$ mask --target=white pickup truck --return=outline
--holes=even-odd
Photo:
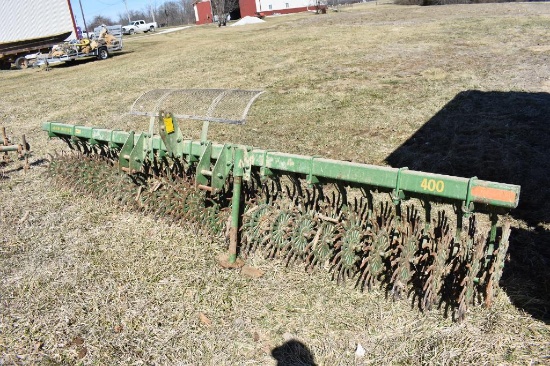
[[[146,23],[144,20],[137,20],[135,21],[134,21],[129,24],[122,27],[123,34],[131,34],[143,32],[154,32],[157,27],[157,23],[155,22]]]
[[[96,38],[95,33],[91,32],[87,33],[89,32],[83,31],[82,33],[82,37],[83,39],[87,39],[94,40]]]

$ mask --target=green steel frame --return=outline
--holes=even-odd
[[[266,177],[275,174],[297,174],[303,176],[310,185],[325,182],[336,182],[353,186],[366,187],[388,192],[397,206],[403,198],[417,198],[454,204],[461,208],[464,217],[475,211],[491,213],[493,222],[492,241],[496,235],[496,214],[506,212],[517,207],[520,193],[520,186],[482,180],[475,178],[466,178],[409,170],[405,168],[393,168],[278,152],[236,144],[219,144],[208,141],[204,135],[199,141],[184,138],[177,121],[171,114],[160,112],[158,119],[160,134],[156,135],[152,131],[137,133],[52,122],[45,122],[42,128],[52,137],[104,146],[118,151],[120,168],[130,174],[140,171],[144,163],[157,157],[170,157],[196,163],[196,186],[214,193],[222,189],[229,175],[233,176],[232,218],[230,248],[230,262],[235,260],[240,209],[241,182],[251,180],[252,169],[258,169],[261,175]]]

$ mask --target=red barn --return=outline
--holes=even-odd
[[[199,1],[194,3],[194,7],[196,23],[198,25],[202,24],[211,23],[213,20],[213,16],[212,9],[210,1]]]
[[[231,13],[231,19],[235,19],[247,16],[254,16],[258,13],[263,13],[264,15],[283,14],[301,12],[311,10],[316,10],[317,0],[239,0],[239,7],[236,11]],[[200,24],[211,23],[213,18],[212,7],[209,0],[204,0],[196,2],[194,5],[196,24]]]

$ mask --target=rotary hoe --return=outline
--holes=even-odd
[[[17,152],[18,158],[24,160],[24,164],[23,167],[26,171],[29,167],[28,161],[28,157],[30,153],[30,147],[26,140],[25,135],[22,135],[21,142],[20,144],[13,144],[7,135],[5,127],[1,128],[0,153],[3,157],[0,161],[0,166],[6,165],[12,160],[8,153],[11,152]]]
[[[207,140],[209,122],[242,124],[252,104],[262,92],[243,90],[196,90],[162,89],[145,92],[132,105],[131,114],[150,117],[149,131],[138,133],[49,122],[42,125],[50,137],[63,139],[75,152],[56,156],[51,161],[49,173],[53,181],[64,186],[69,185],[76,191],[103,197],[114,197],[118,203],[155,215],[197,224],[211,233],[226,238],[228,255],[221,263],[227,267],[240,267],[247,256],[255,254],[303,265],[308,272],[327,270],[338,283],[348,283],[364,291],[381,287],[392,298],[409,298],[423,310],[444,304],[451,307],[457,319],[462,319],[470,307],[483,303],[491,305],[505,263],[510,233],[510,219],[505,215],[518,204],[520,186],[409,170],[277,152],[238,144],[221,144]],[[181,129],[186,120],[203,120],[200,140],[186,138]]]

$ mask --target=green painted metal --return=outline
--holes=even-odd
[[[137,141],[130,155],[130,164],[129,162],[130,173],[139,172],[142,166],[145,161],[147,151],[148,150],[144,148],[145,144],[145,134],[141,132],[138,136]]]
[[[128,134],[126,141],[120,150],[119,157],[119,163],[120,169],[131,174],[140,171],[146,157],[147,149],[144,149],[146,135],[142,133],[136,136],[133,131]],[[100,142],[94,139],[95,144],[105,143],[103,141]],[[82,136],[76,137],[82,140]],[[113,142],[108,145],[113,146]]]
[[[206,145],[201,155],[196,167],[196,176],[195,180],[197,185],[208,185],[209,179],[212,175],[212,171],[210,169],[212,159],[211,154],[212,156],[212,143],[208,142]]]
[[[492,211],[499,208],[507,210],[517,207],[520,193],[520,186],[481,180],[474,178],[466,178],[372,165],[278,152],[241,145],[226,145],[208,142],[184,139],[178,133],[177,138],[169,140],[158,135],[136,134],[128,132],[51,122],[45,122],[42,129],[51,137],[69,139],[74,137],[84,140],[93,140],[98,143],[121,149],[120,155],[127,155],[127,148],[133,143],[130,161],[121,159],[121,166],[129,167],[131,171],[138,171],[147,154],[165,154],[177,156],[181,155],[188,161],[199,161],[201,177],[196,183],[203,185],[208,182],[202,170],[211,176],[210,165],[213,161],[217,179],[212,181],[217,189],[226,180],[232,168],[234,177],[237,169],[243,169],[243,180],[248,181],[252,168],[258,168],[262,175],[295,173],[306,177],[309,183],[337,182],[350,185],[367,186],[392,193],[392,198],[396,201],[410,197],[434,199],[452,203],[462,203],[464,213],[471,212],[475,204],[475,211]],[[236,154],[242,155],[242,159],[237,166]],[[218,160],[226,161],[221,163],[215,164]]]
[[[181,158],[183,154],[181,142],[183,140],[183,136],[178,124],[175,118],[169,113],[160,112],[159,121],[159,134],[166,148],[167,154],[170,157],[177,158]]]
[[[241,202],[242,180],[244,172],[242,163],[243,159],[243,149],[235,150],[235,164],[233,172],[234,176],[233,183],[233,191],[231,211],[230,245],[229,248],[229,263],[236,263],[237,253],[238,233],[241,214]]]
[[[223,188],[228,177],[231,171],[233,164],[232,160],[233,152],[230,145],[227,144],[223,146],[222,151],[219,156],[215,163],[212,173],[211,183],[213,188],[218,190]]]
[[[135,145],[134,137],[134,133],[133,131],[129,133],[127,138],[119,153],[119,166],[121,170],[129,169],[130,165],[130,155]],[[111,143],[111,146],[116,146],[115,144]]]

